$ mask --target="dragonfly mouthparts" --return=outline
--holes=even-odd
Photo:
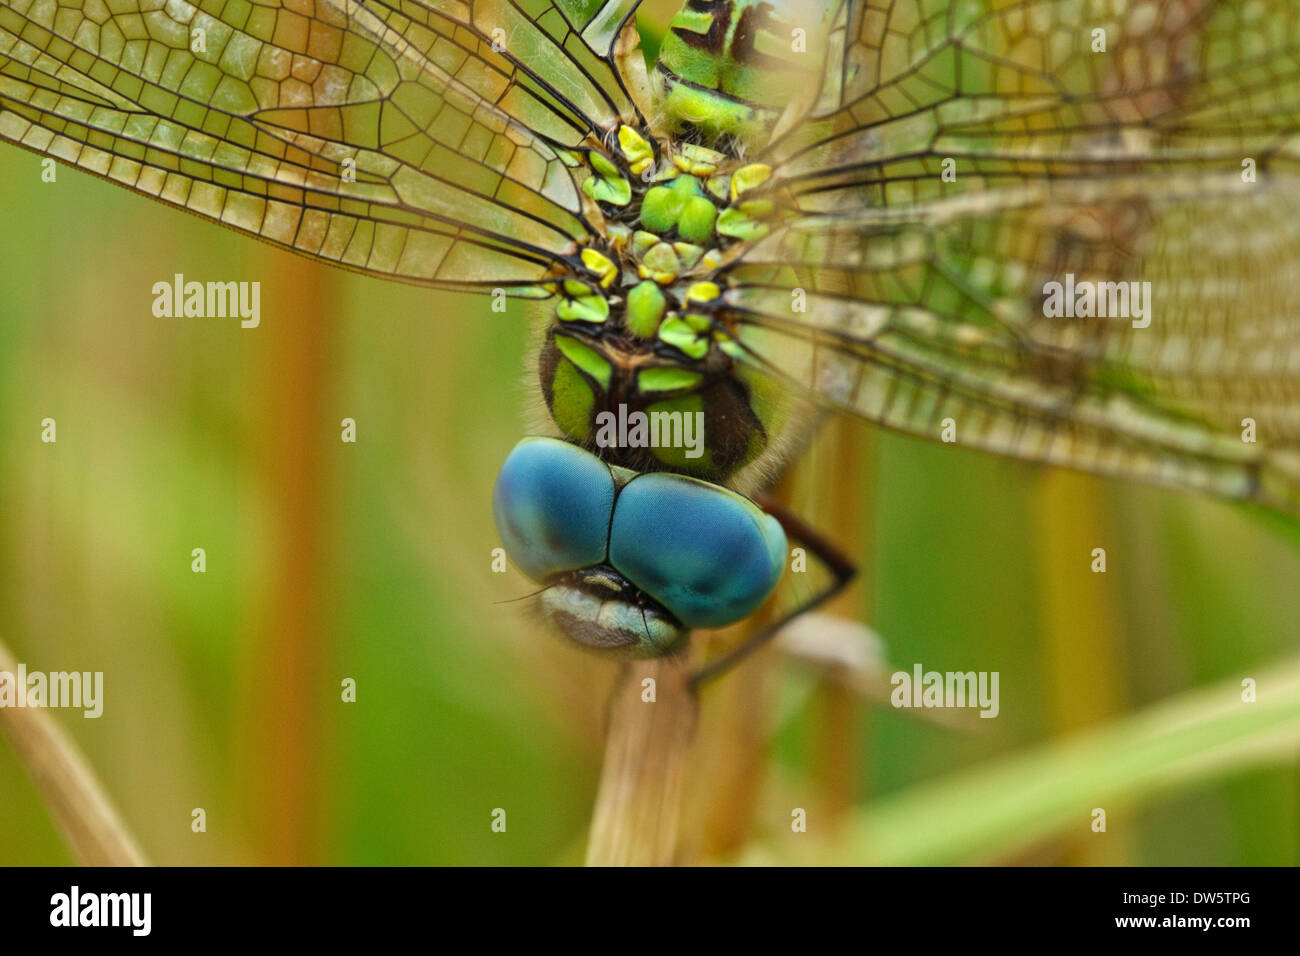
[[[607,564],[565,573],[554,578],[538,598],[543,617],[564,634],[585,648],[630,658],[655,657],[668,652],[688,637],[689,633],[664,607]]]

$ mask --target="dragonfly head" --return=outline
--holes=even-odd
[[[723,487],[681,475],[661,472],[639,473],[612,467],[578,446],[554,438],[528,438],[519,443],[503,465],[494,490],[494,514],[507,554],[530,578],[546,586],[539,599],[542,615],[582,647],[624,657],[659,657],[681,644],[693,628],[723,627],[749,616],[773,590],[783,567],[787,540],[779,523],[751,501]]]

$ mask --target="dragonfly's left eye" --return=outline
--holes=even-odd
[[[622,489],[616,502],[609,540],[609,563],[625,577],[664,606],[688,628],[718,628],[745,618],[758,607],[776,585],[783,567],[786,539],[780,524],[751,501],[724,488],[699,480],[671,473],[647,473],[634,478]]]
[[[599,564],[605,560],[609,526],[616,490],[609,467],[585,450],[552,438],[529,438],[520,442],[508,457],[499,474],[493,500],[495,519],[508,553],[526,575],[539,582],[555,574]]]

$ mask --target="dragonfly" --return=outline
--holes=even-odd
[[[542,614],[577,644],[620,658],[675,654],[694,631],[744,620],[769,597],[783,573],[790,538],[806,543],[831,571],[829,585],[697,675],[712,677],[845,585],[854,568],[825,538],[764,494],[826,413],[845,412],[891,430],[1009,457],[1247,501],[1287,514],[1300,513],[1300,122],[1300,8],[1281,0],[686,0],[660,35],[647,28],[637,0],[9,0],[0,3],[0,138],[282,248],[384,279],[539,302],[534,362],[547,420],[508,455],[493,493],[498,529],[515,564],[539,582]],[[636,435],[644,421],[663,422],[668,442]],[[683,438],[689,422],[701,424],[695,447]]]

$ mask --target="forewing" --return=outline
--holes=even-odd
[[[0,137],[244,232],[315,257],[380,276],[446,287],[502,286],[521,292],[570,254],[575,240],[590,235],[570,151],[595,142],[631,107],[613,77],[607,40],[595,29],[596,52],[580,36],[600,12],[544,2],[432,3],[366,0],[238,0],[195,7],[177,0],[4,0],[0,5]]]
[[[774,144],[764,157],[777,168],[769,192],[793,217],[731,267],[729,301],[738,309],[757,363],[843,409],[911,434],[957,442],[1001,454],[1300,508],[1300,324],[1295,273],[1300,261],[1300,187],[1293,142],[1300,106],[1300,12],[1279,0],[1241,4],[1178,3],[946,5],[902,0],[877,8],[850,4],[842,22],[857,25],[837,82],[826,85],[820,113]],[[1149,290],[1146,318],[1133,314],[1050,319],[1045,313],[1047,282],[1123,283],[1114,293]],[[1093,52],[1094,28],[1106,30],[1108,53]]]

